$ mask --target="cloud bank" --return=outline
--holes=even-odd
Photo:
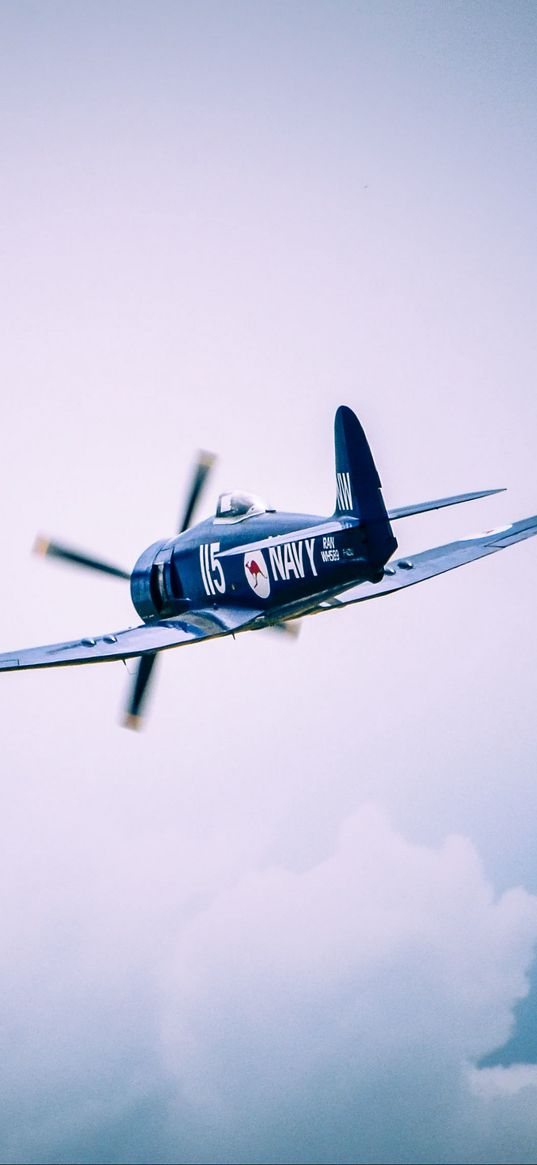
[[[518,887],[496,898],[472,844],[464,837],[450,836],[439,849],[407,841],[375,806],[365,806],[345,822],[333,854],[305,871],[274,867],[244,872],[247,861],[229,847],[184,840],[172,829],[155,844],[117,835],[117,823],[95,823],[92,846],[77,850],[80,878],[68,880],[64,872],[74,869],[75,841],[67,838],[61,866],[53,876],[49,852],[36,850],[19,894],[26,908],[5,913],[1,987],[10,1004],[4,1035],[2,1157],[4,1161],[280,1162],[467,1162],[534,1161],[537,1138],[537,1068],[531,1065],[477,1069],[479,1059],[510,1036],[514,1004],[527,992],[527,973],[537,935],[537,898]],[[4,855],[12,879],[15,861]]]
[[[162,1030],[183,1113],[194,1113],[202,1134],[196,1160],[255,1161],[355,1161],[506,1160],[501,1131],[518,1129],[516,1153],[521,1160],[533,1160],[537,1121],[533,1116],[537,1083],[535,1070],[478,1070],[470,1065],[509,1037],[514,1003],[527,992],[526,972],[537,935],[537,899],[518,888],[495,899],[472,845],[463,837],[451,837],[437,850],[411,844],[394,831],[376,809],[368,807],[346,822],[335,854],[303,874],[279,868],[249,875],[219,897],[183,929],[167,984],[168,1005]]]

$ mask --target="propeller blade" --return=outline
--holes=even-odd
[[[185,508],[179,523],[178,534],[183,532],[189,527],[195,509],[207,480],[208,475],[216,459],[215,455],[209,452],[201,450],[198,455],[196,463],[193,470],[192,478]]]
[[[132,687],[129,704],[123,721],[124,727],[136,730],[140,728],[142,723],[142,707],[147,696],[148,687],[152,676],[157,656],[156,651],[139,657]]]
[[[102,560],[86,554],[57,542],[52,541],[42,536],[38,536],[33,547],[34,552],[42,556],[48,556],[58,558],[79,566],[85,567],[120,578],[128,580],[130,577],[130,573],[121,568]]]

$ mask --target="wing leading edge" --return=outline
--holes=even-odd
[[[193,612],[180,619],[166,620],[151,624],[147,624],[97,637],[59,643],[0,654],[0,671],[12,671],[102,662],[132,658],[207,639],[233,634],[255,622],[261,613],[258,609],[247,609],[219,608],[218,610]]]
[[[385,567],[384,577],[379,584],[366,583],[360,584],[324,601],[320,606],[319,610],[348,605],[386,595],[416,584],[501,550],[537,534],[537,515],[474,537],[470,537],[403,558],[394,560]]]

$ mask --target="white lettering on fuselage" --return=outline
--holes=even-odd
[[[314,550],[315,538],[307,539],[304,542],[306,550],[310,563],[311,569],[314,576],[317,576],[317,572],[314,561]]]
[[[270,565],[274,581],[282,580],[287,582],[292,577],[296,579],[304,579],[306,574],[306,564],[304,558],[304,547],[305,549],[313,576],[317,576],[317,571],[314,559],[314,550],[315,538],[310,538],[268,547]]]
[[[339,550],[335,548],[335,540],[333,536],[323,536],[322,543],[321,557],[323,562],[338,562],[340,557]]]
[[[215,595],[215,591],[224,594],[226,587],[224,572],[221,563],[217,556],[220,548],[220,542],[214,542],[209,544],[203,543],[199,545],[200,568],[202,580],[205,592],[207,596]]]

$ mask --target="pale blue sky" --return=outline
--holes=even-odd
[[[134,621],[127,588],[30,557],[37,528],[130,566],[146,544],[172,531],[196,447],[220,453],[205,511],[223,488],[239,486],[267,494],[278,508],[330,513],[334,502],[332,424],[337,404],[351,404],[367,430],[391,506],[470,489],[508,485],[507,493],[475,505],[398,524],[404,554],[536,512],[536,375],[537,11],[532,3],[0,3],[0,224],[3,416],[1,650],[122,627]],[[306,623],[295,646],[257,634],[164,657],[145,734],[133,738],[116,726],[128,680],[122,665],[2,676],[2,1083],[1,1152],[5,1161],[270,1161],[453,1161],[534,1160],[536,1084],[517,1092],[514,1075],[472,1073],[472,1066],[507,1040],[537,939],[535,545],[531,542],[391,599]],[[526,1040],[523,1055],[537,1062],[537,1046]]]

